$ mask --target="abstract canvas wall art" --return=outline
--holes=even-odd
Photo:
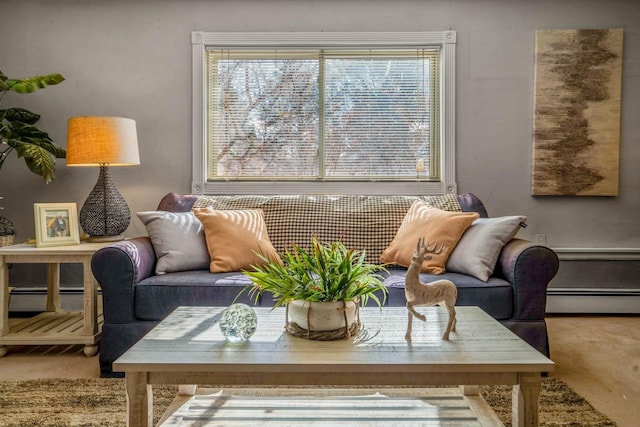
[[[535,35],[534,139],[533,150],[532,195],[608,196],[618,196],[621,87],[623,34],[623,29],[607,29],[603,30],[538,30]]]

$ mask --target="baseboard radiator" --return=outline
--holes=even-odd
[[[640,289],[626,289],[622,290],[602,289],[583,289],[553,288],[548,290],[547,297],[547,313],[552,314],[640,314]],[[10,313],[32,313],[44,310],[46,299],[46,288],[31,290],[15,289],[12,294],[9,309]],[[61,305],[64,310],[82,310],[83,298],[82,292],[72,290],[61,290]]]
[[[14,314],[25,313],[32,313],[44,311],[46,307],[46,301],[47,289],[44,285],[43,287],[20,287],[12,289],[11,295],[9,301],[9,312]],[[60,304],[62,309],[72,311],[82,311],[83,307],[83,288],[66,288],[62,287],[60,290]],[[99,291],[97,295],[102,295]]]
[[[640,248],[554,248],[560,259],[560,270],[557,277],[551,283],[547,292],[547,313],[586,314],[640,314]]]
[[[547,290],[547,313],[554,314],[640,314],[640,248],[554,248],[560,259],[560,271]],[[46,299],[46,286],[40,287],[16,288],[12,291],[9,309],[11,313],[44,311]],[[61,305],[63,309],[74,310],[82,310],[83,296],[81,288],[63,287],[61,291]]]
[[[554,288],[547,291],[547,303],[546,312],[550,314],[640,314],[640,289],[578,289]]]

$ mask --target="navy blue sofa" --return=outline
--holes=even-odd
[[[104,320],[99,358],[102,377],[121,377],[124,373],[112,371],[112,363],[160,321],[178,306],[228,306],[250,282],[239,272],[211,273],[207,270],[186,271],[155,275],[156,253],[149,237],[141,236],[112,244],[96,252],[92,260],[92,271],[102,289]],[[421,281],[427,282],[439,279],[450,279],[458,288],[457,306],[478,306],[542,353],[548,356],[549,352],[545,313],[547,285],[557,272],[559,263],[556,255],[551,249],[515,237],[503,247],[492,277],[486,282],[463,274],[447,272],[438,276],[421,273]],[[332,217],[326,221],[334,225],[339,218],[341,230],[334,230],[340,238],[349,237],[349,224],[356,224],[352,234],[359,235],[388,233],[381,239],[387,244],[392,240],[397,229],[409,207],[419,197],[405,196],[202,196],[169,193],[160,201],[157,211],[188,212],[203,201],[217,208],[257,207],[264,210],[267,229],[276,249],[281,249],[276,242],[281,231],[274,224],[274,216],[293,215],[288,220],[301,226],[312,211],[318,210],[318,218]],[[403,289],[405,268],[389,268],[387,306],[405,306],[406,302]],[[371,200],[383,204],[385,233],[379,230],[380,222],[361,220],[357,215],[361,214],[360,205],[370,206]],[[479,213],[480,217],[488,217],[487,211],[480,200],[472,194],[453,195],[462,211]],[[297,207],[283,214],[280,199],[286,199],[290,204],[293,197]],[[371,252],[373,257],[378,258],[380,247],[372,248],[356,247],[361,244],[347,241],[348,245]],[[268,296],[263,295],[256,305],[272,306],[273,302]],[[254,301],[245,292],[237,301],[254,305]],[[353,209],[333,203],[345,199],[357,206]],[[310,225],[308,232],[315,235],[320,231],[316,225]],[[390,214],[389,204],[401,206]],[[334,237],[321,234],[322,239],[327,240]],[[379,215],[374,211],[369,215]]]

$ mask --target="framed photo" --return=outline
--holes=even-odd
[[[75,203],[36,203],[34,206],[36,237],[36,247],[42,247],[53,246],[74,245],[80,243],[77,210]]]

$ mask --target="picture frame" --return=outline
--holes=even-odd
[[[77,208],[75,203],[35,203],[34,208],[36,236],[36,247],[44,247],[70,245],[75,245],[80,244]]]

